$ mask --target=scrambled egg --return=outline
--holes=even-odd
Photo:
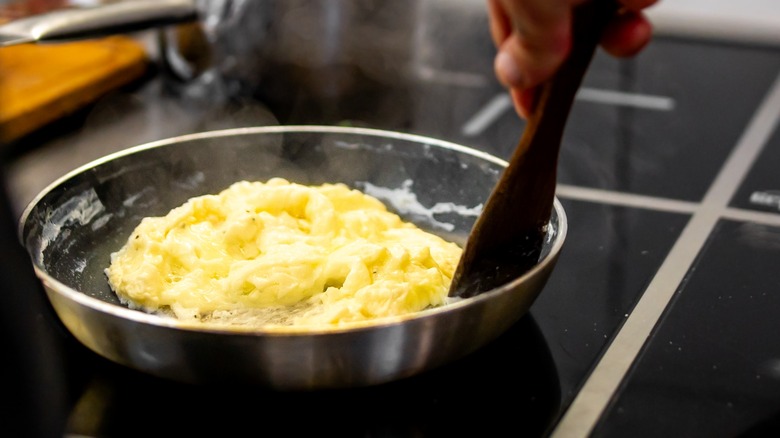
[[[381,201],[342,184],[306,186],[275,178],[265,182],[237,182],[219,194],[192,198],[163,217],[145,217],[122,248],[112,255],[106,274],[110,285],[122,302],[131,307],[154,313],[167,313],[184,320],[247,325],[336,325],[405,314],[444,304],[461,251],[459,246],[423,230],[388,211]]]

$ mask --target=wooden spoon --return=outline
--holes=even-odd
[[[508,165],[488,199],[468,238],[449,291],[450,297],[470,297],[499,286],[523,274],[537,263],[552,211],[556,186],[558,157],[564,128],[572,103],[594,54],[605,26],[616,11],[614,0],[592,0],[576,8],[573,19],[573,44],[571,52],[555,75],[540,87],[537,102]]]

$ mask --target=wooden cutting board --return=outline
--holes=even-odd
[[[113,36],[99,39],[63,43],[27,44],[0,48],[0,141],[6,142],[13,141],[42,127],[51,122],[87,105],[101,96],[142,76],[148,67],[147,53],[140,43],[126,36]]]

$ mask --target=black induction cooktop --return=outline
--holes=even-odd
[[[4,214],[2,330],[5,362],[3,428],[23,436],[231,435],[253,429],[271,435],[404,436],[497,436],[698,437],[777,436],[780,432],[780,169],[780,47],[659,36],[638,57],[623,61],[598,52],[573,107],[561,152],[558,195],[566,211],[570,229],[562,256],[544,291],[524,318],[492,344],[455,364],[401,381],[369,389],[284,394],[258,388],[190,386],[161,380],[112,364],[78,344],[58,323],[20,250],[15,250],[14,216],[48,182],[81,164],[124,147],[189,132],[254,124],[336,124],[397,130],[449,140],[508,158],[524,127],[491,74],[492,47],[484,25],[444,42],[438,57],[418,66],[405,80],[379,85],[327,103],[302,94],[281,102],[264,101],[262,93],[239,99],[205,99],[202,84],[181,84],[159,72],[16,144],[7,171],[8,197]]]

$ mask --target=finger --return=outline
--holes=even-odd
[[[633,56],[642,50],[650,41],[652,34],[652,24],[641,12],[623,11],[616,15],[606,28],[601,40],[601,44],[605,51],[611,55],[617,57],[628,57]]]
[[[561,46],[561,41],[569,38],[569,32],[571,16],[572,0],[528,0],[524,1],[510,0],[498,0],[510,21],[511,32],[519,34],[527,49],[536,53],[555,48]]]
[[[633,11],[637,12],[642,10],[653,5],[653,4],[657,3],[657,0],[621,0],[620,3],[623,8]]]
[[[506,40],[510,33],[510,21],[503,7],[498,0],[488,0],[488,4],[489,26],[492,39],[496,47],[500,46],[502,42]]]
[[[559,21],[566,18],[573,6],[587,0],[497,0],[497,1],[510,19],[513,28],[521,30],[523,34],[534,35],[545,34],[550,26]]]
[[[510,90],[510,92],[515,110],[519,117],[524,119],[528,119],[533,111],[536,103],[539,87],[533,87],[535,88],[523,89],[519,89],[515,88]]]
[[[535,86],[548,79],[561,64],[570,51],[571,44],[570,35],[570,28],[567,23],[563,23],[552,34],[549,38],[544,37],[540,39],[522,36],[514,31],[499,47],[499,52],[496,58],[496,74],[500,82],[507,87],[529,88]]]

